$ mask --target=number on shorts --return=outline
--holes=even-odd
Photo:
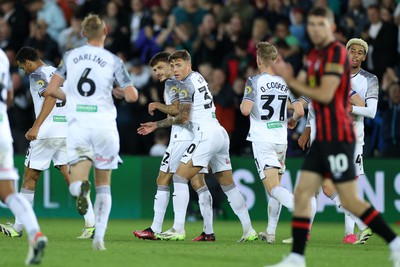
[[[186,152],[189,154],[192,154],[194,151],[196,147],[196,145],[192,143],[188,148]]]
[[[165,151],[165,155],[163,159],[162,160],[163,163],[168,164],[169,162],[170,153],[166,152]]]
[[[355,162],[356,164],[361,165],[362,163],[362,154],[358,154]]]
[[[91,70],[91,68],[86,68],[82,74],[79,80],[77,85],[78,91],[82,96],[87,97],[88,97],[94,94],[96,87],[94,82],[92,79],[88,78],[88,76]],[[83,90],[83,86],[84,84],[88,84],[90,88],[90,89],[85,91]]]
[[[332,172],[339,172],[341,173],[347,170],[349,166],[348,161],[348,159],[345,154],[341,153],[340,154],[328,156],[328,160],[330,165],[330,168]]]

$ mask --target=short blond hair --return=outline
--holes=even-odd
[[[88,14],[84,19],[82,23],[82,31],[87,38],[90,39],[97,37],[99,33],[103,30],[105,26],[105,22],[101,19],[99,15],[93,14]]]
[[[353,44],[359,45],[363,47],[365,51],[365,54],[369,53],[368,52],[368,46],[367,41],[366,43],[363,39],[357,38],[353,38],[351,39],[347,42],[346,47],[347,51],[349,49],[351,45],[355,45]]]
[[[268,66],[275,62],[276,61],[278,57],[278,53],[277,48],[273,45],[267,42],[259,42],[256,47],[257,47],[257,55],[263,64],[267,65]]]

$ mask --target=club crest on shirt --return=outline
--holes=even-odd
[[[36,83],[37,86],[39,87],[43,87],[45,84],[44,80],[40,79],[42,80],[38,80]]]
[[[252,88],[250,86],[246,86],[245,89],[245,95],[247,95],[251,93],[252,92]]]
[[[180,98],[184,98],[188,97],[188,91],[185,89],[181,89],[179,92],[179,96]]]

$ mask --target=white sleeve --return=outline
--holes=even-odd
[[[365,107],[353,106],[352,114],[362,116],[369,118],[374,118],[376,114],[377,108],[378,99],[374,98],[370,98],[366,100],[366,105]]]

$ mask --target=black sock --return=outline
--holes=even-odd
[[[292,225],[293,243],[292,252],[297,254],[304,255],[305,248],[307,240],[307,235],[309,231],[310,227],[310,218],[305,218],[293,217],[292,221]]]
[[[371,230],[379,235],[389,243],[395,239],[396,235],[383,219],[378,211],[376,211],[373,207],[369,207],[360,217],[360,219],[367,225],[371,228]]]

